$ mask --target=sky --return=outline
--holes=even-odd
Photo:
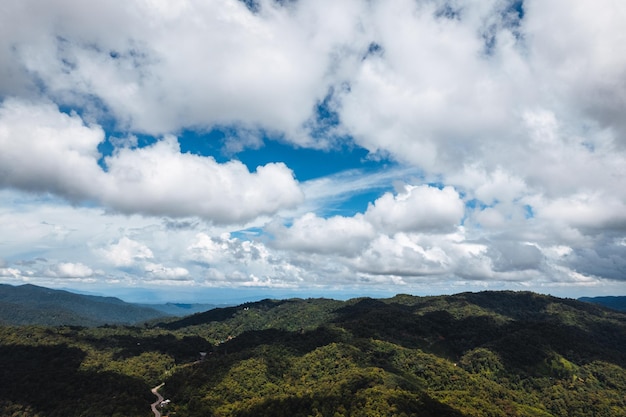
[[[129,301],[210,301],[267,296],[385,296],[400,293],[429,295],[488,290],[527,290],[567,297],[626,294],[626,3],[620,0],[130,0],[87,2],[79,0],[3,0],[0,4],[0,282],[13,285],[32,284],[121,297]]]

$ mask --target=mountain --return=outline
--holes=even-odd
[[[0,323],[11,325],[21,325],[32,324],[53,326],[62,325],[97,326],[105,324],[131,324],[145,321],[165,316],[163,312],[150,308],[126,303],[117,298],[75,294],[67,291],[50,289],[29,284],[18,286],[0,284]]]
[[[182,317],[210,310],[221,307],[226,307],[227,305],[206,304],[200,303],[166,303],[164,304],[137,304],[137,305],[157,310],[166,315],[178,317]]]
[[[417,297],[402,295],[383,300],[364,298],[342,302],[331,300],[269,300],[205,312],[160,325],[166,329],[204,335],[216,344],[205,361],[196,366],[179,370],[166,379],[165,393],[173,402],[172,411],[189,416],[215,415],[262,416],[286,415],[359,416],[385,415],[408,416],[551,416],[626,415],[623,393],[626,388],[626,315],[581,302],[524,292],[486,292],[437,297]]]
[[[581,301],[597,304],[617,310],[622,311],[626,311],[626,296],[605,296],[603,297],[583,297],[578,299]]]
[[[626,314],[594,304],[526,292],[502,291],[458,294],[450,296],[424,297],[401,295],[386,299],[358,298],[350,300],[312,299],[263,300],[225,308],[218,308],[179,319],[170,318],[139,327],[109,326],[94,328],[0,327],[0,415],[41,416],[147,416],[153,397],[149,388],[165,383],[159,392],[170,401],[162,413],[192,417],[209,416],[297,416],[536,417],[626,416]]]

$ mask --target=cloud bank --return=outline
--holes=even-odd
[[[0,157],[0,185],[38,192],[51,192],[75,202],[94,201],[114,210],[126,213],[139,213],[158,216],[180,217],[196,215],[216,223],[230,223],[243,222],[293,206],[302,200],[302,193],[290,170],[282,163],[261,165],[252,174],[243,163],[233,161],[219,165],[213,158],[181,153],[176,137],[167,136],[150,146],[139,148],[120,148],[104,159],[103,168],[97,162],[101,158],[97,146],[105,139],[101,127],[85,125],[78,115],[61,113],[53,104],[38,105],[7,99],[0,108],[0,146],[3,151]]]
[[[626,8],[614,0],[490,0],[308,1],[111,1],[88,5],[76,0],[9,0],[4,2],[0,26],[0,274],[6,280],[88,281],[116,285],[168,285],[303,288],[396,288],[400,291],[450,291],[467,288],[523,288],[582,292],[591,287],[598,293],[624,290],[626,247],[626,55],[618,53],[626,40]],[[244,150],[263,152],[264,142],[273,140],[297,150],[318,149],[330,153],[344,147],[366,149],[370,161],[379,161],[376,172],[356,169],[303,182],[279,155],[251,168],[236,158]],[[182,150],[181,140],[188,131],[207,141],[212,130],[228,131],[228,158]],[[336,216],[340,205],[369,191],[367,203]]]

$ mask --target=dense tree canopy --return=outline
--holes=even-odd
[[[143,327],[107,326],[96,328],[66,327],[0,327],[0,386],[0,414],[11,416],[151,416],[149,405],[154,399],[149,389],[165,381],[161,393],[172,402],[165,408],[172,415],[199,416],[534,416],[626,416],[626,314],[591,305],[532,293],[486,292],[440,297],[415,297],[402,294],[386,300],[354,299],[345,302],[321,299],[270,300],[202,313],[186,318]]]

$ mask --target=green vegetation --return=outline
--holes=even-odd
[[[166,408],[170,415],[189,416],[491,416],[626,416],[626,314],[589,304],[530,293],[504,292],[483,292],[441,297],[417,297],[401,295],[386,300],[356,299],[344,302],[324,299],[265,300],[236,307],[217,309],[180,319],[142,327],[0,327],[0,386],[7,387],[0,395],[0,416],[151,416],[149,405],[154,399],[148,389],[165,381],[161,393],[172,401]]]

